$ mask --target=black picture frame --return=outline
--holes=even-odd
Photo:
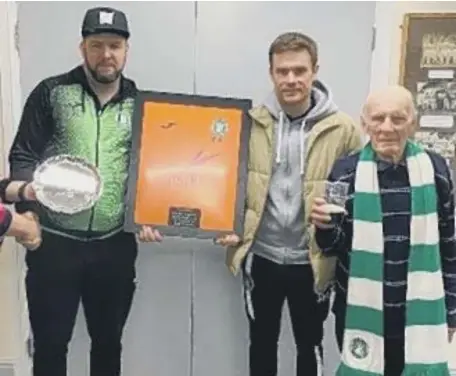
[[[403,15],[401,51],[399,70],[399,83],[409,90],[413,96],[417,113],[417,130],[413,138],[426,149],[436,152],[445,158],[453,175],[456,170],[455,148],[456,132],[456,33],[455,29],[456,19],[456,12],[434,13],[426,12],[424,13],[408,13]],[[448,126],[450,118],[452,125]]]
[[[143,126],[144,106],[147,102],[165,103],[205,107],[217,107],[223,109],[231,108],[242,110],[241,129],[239,133],[239,139],[238,161],[236,192],[234,221],[233,226],[234,233],[242,237],[244,228],[245,205],[248,170],[248,158],[251,127],[251,120],[248,113],[252,106],[252,100],[235,98],[164,92],[140,90],[135,98],[134,111],[132,121],[132,143],[126,197],[126,205],[124,227],[125,232],[137,233],[143,225],[149,225],[155,228],[165,236],[201,239],[211,239],[223,233],[232,233],[232,231],[217,231],[200,228],[175,226],[168,224],[146,223],[135,223],[135,206],[137,194],[137,183],[139,171],[139,161],[141,150],[141,143]]]
[[[453,53],[455,44],[456,34],[454,27],[456,20],[456,13],[442,13],[408,13],[403,16],[401,49],[399,71],[399,84],[410,90],[414,98],[417,111],[417,119],[420,131],[426,132],[451,133],[456,132],[456,112],[453,107],[455,102],[454,98],[456,74],[456,60]],[[435,108],[423,108],[426,94],[435,98],[437,90],[448,97],[444,100],[452,103],[451,109]],[[444,116],[453,118],[453,125],[449,127],[439,125],[422,127],[420,123],[422,118],[427,115],[433,115],[437,118]],[[446,45],[452,42],[452,46]],[[450,92],[452,98],[448,98]]]

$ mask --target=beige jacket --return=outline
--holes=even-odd
[[[274,120],[264,106],[260,106],[251,110],[252,126],[249,147],[248,175],[244,232],[242,242],[239,246],[228,248],[226,262],[232,273],[236,275],[239,271],[242,263],[251,246],[260,222],[265,205],[269,187],[273,161]],[[340,111],[316,123],[310,132],[305,153],[306,172],[303,183],[303,198],[305,207],[310,208],[315,197],[324,195],[325,183],[334,162],[341,156],[360,149],[362,145],[362,139],[360,130],[349,116]],[[317,291],[322,293],[328,288],[334,277],[336,259],[332,257],[324,257],[318,248],[313,236],[311,235],[310,258],[314,273]],[[309,221],[309,211],[305,212],[305,224]],[[311,234],[315,230],[311,228]]]

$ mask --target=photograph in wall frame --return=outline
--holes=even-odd
[[[456,115],[456,81],[438,80],[432,80],[424,82],[418,82],[415,98],[417,110],[420,115],[419,124],[421,128],[429,128],[452,129],[454,124],[454,118]]]
[[[142,225],[152,225],[164,235],[206,239],[222,234],[235,233],[242,236],[243,227],[247,174],[247,160],[251,125],[248,112],[252,105],[251,100],[156,92],[150,91],[142,91],[137,96],[133,119],[132,152],[128,185],[125,230],[129,232],[138,232]]]
[[[421,68],[433,69],[456,68],[456,34],[449,30],[444,31],[426,32],[422,38],[422,50],[420,62]]]
[[[418,125],[424,130],[435,130],[441,132],[455,132],[456,104],[456,79],[455,75],[456,65],[456,13],[410,13],[405,15],[402,27],[402,39],[400,69],[400,83],[410,90],[414,96],[418,113]]]
[[[441,133],[433,131],[429,132],[424,131],[420,131],[415,134],[415,141],[424,147],[425,149],[433,151],[439,154],[443,157],[448,161],[451,161],[455,159],[456,152],[455,147],[456,135],[449,133]]]
[[[427,150],[429,150],[439,154],[445,159],[450,171],[451,178],[454,179],[456,166],[456,150],[455,146],[456,138],[456,133],[446,133],[431,131],[421,131],[415,133],[414,140]],[[456,190],[455,193],[455,200],[456,198]],[[456,373],[456,367],[455,370]]]
[[[417,89],[416,102],[419,112],[426,115],[431,115],[456,116],[456,81],[436,80],[417,83]]]

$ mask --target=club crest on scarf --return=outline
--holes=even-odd
[[[423,148],[408,140],[405,151],[411,191],[410,250],[407,274],[406,318],[405,323],[405,364],[402,376],[449,376],[447,353],[448,341],[445,308],[445,297],[439,249],[437,199],[434,168],[430,158]],[[351,251],[344,339],[341,363],[335,376],[389,376],[385,371],[384,351],[383,272],[384,258],[383,215],[377,165],[372,144],[368,143],[361,151],[356,171],[353,205],[353,235]]]
[[[355,338],[351,340],[350,347],[350,351],[353,356],[357,359],[361,360],[366,358],[369,354],[369,347],[366,341],[359,337],[355,337]]]

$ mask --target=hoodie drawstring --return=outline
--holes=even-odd
[[[276,158],[276,163],[279,164],[281,163],[281,155],[282,143],[283,129],[284,115],[283,111],[280,111],[279,115],[279,119],[277,133],[278,139],[277,137]]]
[[[276,158],[276,163],[279,164],[281,163],[281,157],[283,137],[284,117],[284,112],[280,110],[279,114],[279,118],[277,130],[277,135]],[[304,154],[306,135],[307,137],[305,130],[306,122],[304,119],[301,124],[300,133],[300,174],[303,175],[304,173],[304,167],[305,161]]]
[[[305,130],[306,123],[305,118],[302,122],[300,132],[300,174],[303,175],[304,175],[304,168],[305,160],[304,155],[306,136],[307,136]]]

